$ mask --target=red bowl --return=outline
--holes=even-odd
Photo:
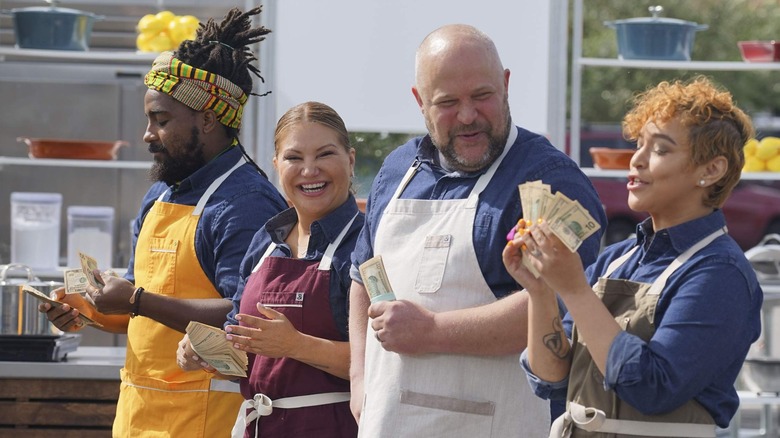
[[[595,166],[601,169],[630,169],[630,161],[635,151],[632,149],[623,149],[600,147],[591,147],[589,151],[592,157]]]
[[[738,44],[744,61],[749,62],[776,62],[780,61],[780,41],[739,41]]]

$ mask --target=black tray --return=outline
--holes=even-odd
[[[0,335],[0,361],[56,362],[64,360],[69,352],[74,351],[78,348],[81,338],[81,334],[66,333],[62,335]]]

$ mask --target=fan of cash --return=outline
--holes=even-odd
[[[567,247],[572,252],[576,251],[584,240],[600,229],[600,225],[578,201],[569,198],[561,192],[551,193],[550,185],[538,180],[524,183],[518,186],[523,216],[518,222],[518,224],[508,236],[508,240],[512,240],[516,231],[526,228],[521,224],[536,224],[543,221],[548,223],[550,228]],[[523,264],[538,278],[539,274],[527,258],[523,257]]]
[[[223,375],[229,375],[243,377],[247,377],[246,371],[248,366],[248,358],[245,351],[234,348],[231,342],[225,338],[226,334],[222,329],[195,321],[190,321],[186,328],[187,333],[193,350],[196,354]]]

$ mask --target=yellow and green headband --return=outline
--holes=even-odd
[[[213,73],[193,67],[175,58],[173,52],[167,51],[160,54],[153,62],[152,68],[145,77],[144,82],[148,88],[168,94],[176,100],[197,111],[212,109],[216,114],[220,123],[231,128],[240,128],[243,109],[248,97],[241,88],[225,78]]]

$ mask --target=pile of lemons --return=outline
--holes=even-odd
[[[195,38],[199,23],[199,19],[191,15],[178,16],[171,12],[166,10],[155,14],[147,14],[140,19],[137,25],[138,35],[136,41],[137,49],[142,52],[159,52],[176,49],[184,40]]]
[[[742,170],[745,172],[760,172],[765,171],[780,172],[780,138],[768,136],[761,139],[760,141],[756,139],[752,139],[747,142],[744,148],[745,158],[745,165]]]

